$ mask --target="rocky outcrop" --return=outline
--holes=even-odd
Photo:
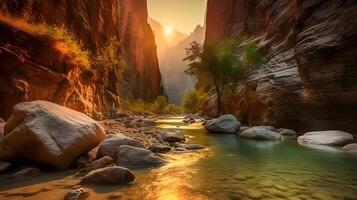
[[[357,131],[357,124],[352,122],[357,120],[357,94],[357,70],[356,66],[357,60],[357,52],[354,45],[357,41],[357,1],[346,0],[329,1],[315,0],[292,1],[286,0],[268,0],[264,1],[254,0],[208,0],[206,43],[218,40],[240,36],[244,36],[248,39],[257,41],[262,48],[266,62],[261,66],[248,73],[233,105],[235,112],[241,122],[253,125],[271,124],[277,127],[285,127],[300,131],[315,129],[336,129],[348,131]]]
[[[67,0],[58,1],[50,0],[45,2],[38,0],[5,0],[0,2],[0,30],[0,115],[7,119],[11,114],[11,109],[16,103],[40,99],[51,101],[93,115],[99,112],[107,113],[119,106],[119,95],[141,98],[149,100],[154,98],[161,93],[160,82],[160,75],[153,32],[147,22],[148,17],[146,0],[139,0],[135,1],[127,0],[102,1],[96,0],[92,1],[84,0],[73,1]],[[58,41],[42,36],[31,30],[32,25],[45,24],[51,27],[61,27],[68,30],[78,42],[83,43],[83,49],[91,53],[91,60],[105,46],[114,39],[118,41],[119,46],[117,50],[118,58],[122,58],[128,67],[124,72],[124,78],[120,77],[120,72],[124,66],[106,67],[93,65],[88,69],[71,62]],[[10,15],[12,20],[4,20],[3,15]]]
[[[104,130],[98,123],[82,113],[45,101],[34,101],[17,104],[14,108],[14,111],[11,117],[7,122],[4,129],[5,136],[0,142],[0,160],[16,162],[23,161],[30,161],[31,163],[40,164],[60,170],[69,167],[79,156],[88,152],[99,144],[99,143],[105,136]]]

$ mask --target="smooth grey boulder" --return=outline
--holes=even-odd
[[[304,144],[327,145],[336,146],[342,146],[352,142],[354,138],[351,134],[343,131],[333,130],[329,131],[317,131],[305,133],[305,134],[297,138],[299,144]]]
[[[297,134],[294,130],[282,128],[281,128],[277,130],[277,132],[284,136],[296,136]]]
[[[208,132],[215,133],[225,133],[232,134],[236,133],[239,129],[241,125],[240,124],[237,120],[235,116],[231,115],[224,115],[220,117],[215,119],[210,120],[205,123],[205,128]]]
[[[349,144],[345,146],[342,148],[344,152],[345,151],[347,153],[352,154],[356,154],[357,156],[357,143],[351,143],[353,144]]]
[[[279,133],[271,131],[265,128],[260,126],[261,127],[253,127],[246,130],[242,133],[240,134],[240,138],[250,139],[261,140],[281,140],[283,139],[281,135]]]
[[[172,143],[179,142],[183,142],[185,141],[185,137],[184,134],[183,134],[179,132],[175,132],[169,131],[170,132],[166,132],[162,134],[161,139],[166,142]]]
[[[81,184],[88,185],[86,184],[92,185],[90,184],[97,185],[121,185],[130,183],[134,181],[135,181],[135,175],[128,169],[121,167],[116,166],[112,167],[108,167],[92,171],[82,178]]]
[[[152,152],[146,149],[130,146],[126,145],[122,145],[124,146],[119,147],[117,154],[117,164],[118,166],[129,167],[149,167],[158,166],[162,165],[166,163],[164,160],[157,156]]]
[[[31,102],[24,102],[16,105],[12,115],[5,125],[4,130],[5,137],[0,142],[0,160],[9,161],[17,161],[21,159],[53,168],[59,170],[68,168],[79,156],[84,154],[96,147],[105,136],[105,131],[101,125],[86,115],[68,108],[46,101],[35,101]]]
[[[124,145],[127,145],[141,148],[145,148],[144,144],[143,144],[139,141],[129,137],[125,136],[121,134],[110,134],[112,135],[108,135],[99,145],[98,151],[97,154],[97,158],[102,158],[100,157],[108,156],[114,159],[115,161],[117,158],[117,156],[118,148]]]

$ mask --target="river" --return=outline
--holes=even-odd
[[[133,170],[137,178],[136,183],[123,187],[113,187],[103,186],[86,188],[90,193],[89,199],[107,199],[113,193],[117,192],[121,194],[121,199],[146,200],[179,200],[224,199],[278,199],[303,200],[318,199],[322,200],[337,199],[357,199],[357,158],[343,153],[332,148],[324,149],[314,149],[298,145],[295,140],[286,140],[282,142],[269,142],[238,139],[235,135],[219,134],[207,134],[199,123],[188,125],[183,124],[180,118],[173,118],[158,121],[158,127],[170,129],[179,129],[188,136],[188,143],[200,144],[208,148],[206,150],[184,153],[171,153],[165,156],[170,163],[161,167],[142,170]],[[51,174],[51,178],[45,179],[41,176],[42,181],[34,180],[8,184],[4,191],[4,185],[0,186],[0,198],[13,199],[18,199],[20,193],[23,199],[62,199],[67,190],[77,183],[78,179],[72,176],[70,172],[61,172],[56,179]]]

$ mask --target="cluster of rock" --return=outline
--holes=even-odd
[[[85,175],[81,183],[96,184],[122,184],[129,183],[135,180],[135,177],[130,170],[121,166],[131,167],[156,166],[166,162],[147,149],[140,141],[118,134],[114,135],[112,134],[106,135],[104,128],[97,122],[85,115],[76,111],[45,101],[32,101],[34,102],[21,103],[15,106],[12,116],[6,123],[4,127],[4,136],[0,142],[0,172],[4,172],[19,164],[27,164],[41,166],[58,170],[62,170],[74,165],[81,168],[80,173]],[[12,176],[16,178],[38,174],[40,170],[34,167],[23,167]],[[20,163],[18,162],[26,159],[26,163]]]
[[[297,137],[297,133],[293,130],[283,128],[277,129],[272,126],[256,126],[252,127],[246,126],[242,126],[235,116],[231,115],[223,115],[221,117],[207,121],[205,124],[205,128],[208,132],[213,133],[218,133],[237,134],[238,138],[261,140],[282,140],[286,139],[297,138],[298,143],[304,145],[321,145],[340,146],[347,145],[342,148],[345,152],[350,153],[357,153],[357,143],[352,143],[354,139],[353,135],[349,133],[335,130],[331,131],[319,131],[309,132]]]
[[[182,121],[183,122],[189,124],[191,124],[197,122],[201,122],[205,123],[208,118],[209,117],[201,117],[203,116],[199,113],[194,113],[196,114],[192,114],[186,115]]]
[[[201,145],[193,144],[184,144],[186,138],[180,131],[167,131],[153,127],[156,119],[145,117],[128,115],[123,112],[119,118],[115,119],[116,125],[131,133],[136,133],[153,138],[149,142],[138,135],[138,139],[113,131],[106,131],[100,123],[79,112],[45,101],[34,101],[19,104],[14,107],[14,111],[11,117],[6,123],[2,121],[0,125],[4,127],[3,131],[4,137],[0,141],[0,173],[7,171],[23,164],[41,166],[58,170],[63,170],[73,166],[79,169],[77,174],[81,178],[81,184],[127,184],[135,181],[135,176],[130,169],[137,168],[162,166],[168,162],[160,155],[172,150],[179,151],[197,150],[204,149]],[[21,167],[12,177],[17,178],[38,175],[41,169],[35,167]],[[76,199],[85,197],[89,194],[81,188],[76,188],[67,194],[66,199]],[[27,162],[18,162],[23,160]],[[136,128],[129,128],[127,126]]]
[[[254,126],[256,127],[242,126],[241,124],[236,118],[235,116],[231,115],[223,115],[221,117],[207,121],[205,124],[205,129],[212,133],[218,133],[237,134],[241,138],[261,140],[283,140],[283,137],[296,137],[296,132],[292,130],[288,129],[276,129],[271,126]]]

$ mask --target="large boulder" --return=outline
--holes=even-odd
[[[357,143],[351,143],[353,144],[349,144],[345,146],[342,148],[346,153],[353,154],[357,155]]]
[[[116,160],[117,156],[118,148],[123,145],[127,145],[141,148],[145,148],[144,144],[143,144],[139,141],[129,137],[125,136],[121,134],[115,134],[117,135],[112,134],[110,135],[108,135],[107,138],[102,141],[99,146],[97,154],[97,158],[102,158],[100,157],[108,156]]]
[[[215,133],[227,133],[232,134],[236,133],[239,129],[241,125],[240,124],[237,120],[235,116],[231,115],[224,115],[220,117],[215,119],[210,120],[205,123],[205,129],[210,132]]]
[[[253,127],[251,128],[250,128],[241,133],[240,136],[242,138],[250,139],[263,140],[281,140],[283,139],[281,135],[278,133],[265,128],[266,127]]]
[[[83,114],[65,107],[52,103],[44,101],[34,101],[17,104],[14,108],[14,111],[11,117],[7,122],[4,129],[5,136],[0,143],[0,160],[11,161],[15,161],[24,160],[48,166],[58,170],[65,169],[71,165],[79,156],[88,152],[99,144],[101,140],[105,138],[105,131],[96,121]]]
[[[118,166],[131,167],[147,167],[158,166],[162,165],[166,163],[164,160],[157,156],[152,152],[146,149],[134,147],[133,146],[124,145],[120,147],[119,146],[117,157],[117,164]]]
[[[168,131],[170,132],[166,132],[162,134],[161,139],[166,142],[172,143],[179,142],[184,142],[185,140],[185,135],[179,132]]]
[[[82,179],[81,184],[88,185],[86,184],[103,185],[120,185],[130,183],[134,181],[135,181],[135,177],[133,173],[129,170],[125,168],[115,166],[113,167],[108,167],[92,171],[88,174]]]
[[[341,146],[345,145],[353,141],[353,136],[347,132],[335,130],[330,130],[332,131],[318,131],[310,132],[306,133],[298,138],[298,142],[301,144],[309,144],[322,145]]]

